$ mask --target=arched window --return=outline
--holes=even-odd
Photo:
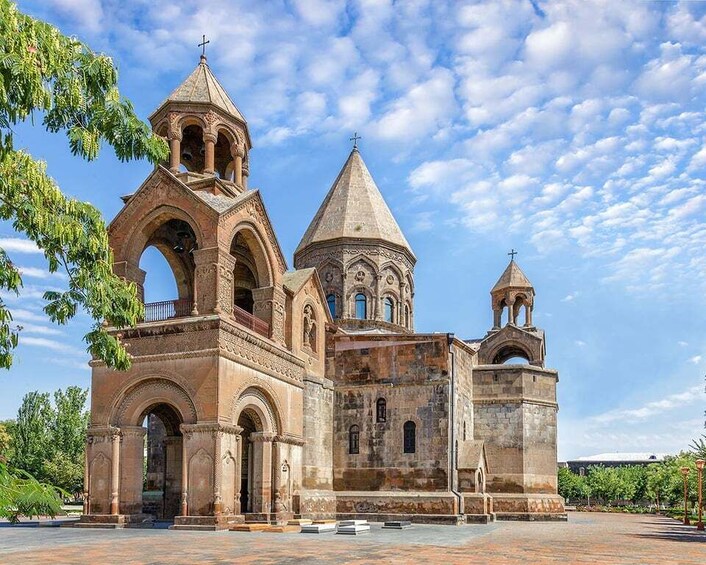
[[[316,352],[316,323],[313,309],[311,305],[307,304],[304,308],[303,315],[303,322],[302,326],[303,332],[303,346],[308,347],[313,351]]]
[[[349,454],[359,454],[359,427],[356,425],[352,425],[349,429]]]
[[[389,323],[394,323],[394,302],[392,298],[386,297],[384,300],[384,320]]]
[[[379,398],[376,403],[376,422],[380,423],[381,422],[386,422],[386,400],[383,398]]]
[[[336,298],[334,294],[329,294],[326,298],[329,310],[333,319],[336,317]]]
[[[409,310],[409,306],[405,303],[404,310],[404,324],[406,328],[410,328]]]
[[[415,453],[416,449],[416,424],[412,421],[406,421],[403,427],[404,437],[404,453]]]
[[[366,319],[367,307],[367,300],[366,296],[362,293],[358,293],[355,297],[355,310],[356,318],[361,320]]]

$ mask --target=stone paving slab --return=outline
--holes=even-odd
[[[571,513],[567,523],[496,523],[488,525],[443,526],[415,524],[413,530],[383,530],[380,523],[371,523],[371,532],[365,536],[292,536],[263,532],[180,532],[165,530],[84,530],[69,528],[41,528],[0,526],[0,562],[4,564],[103,563],[140,564],[182,563],[295,564],[353,563],[357,564],[378,563],[413,564],[456,563],[593,564],[597,563],[626,564],[677,563],[686,565],[706,563],[706,534],[665,517],[643,515]]]

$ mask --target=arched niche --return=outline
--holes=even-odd
[[[528,365],[530,362],[532,357],[530,352],[522,345],[518,343],[508,343],[502,345],[492,356],[492,364],[504,364],[512,359],[523,359]]]

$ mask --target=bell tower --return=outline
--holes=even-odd
[[[204,54],[196,68],[149,117],[155,132],[170,140],[170,162],[155,168],[136,191],[121,198],[125,204],[108,227],[116,274],[135,284],[144,302],[144,283],[162,285],[167,282],[140,267],[145,249],[153,247],[163,256],[174,279],[177,295],[167,300],[145,304],[145,317],[134,328],[108,329],[121,339],[131,356],[132,366],[125,372],[114,372],[96,359],[92,364],[91,424],[87,434],[86,503],[82,524],[121,527],[155,518],[174,520],[174,528],[221,529],[244,520],[289,519],[308,501],[302,478],[304,434],[304,376],[316,377],[312,388],[323,387],[325,327],[330,321],[325,296],[314,270],[287,274],[287,266],[258,189],[248,189],[248,157],[251,146],[246,120],[210,70]],[[313,442],[323,427],[318,421],[306,432]],[[143,469],[147,468],[148,482],[143,482]],[[145,458],[145,439],[150,450]]]
[[[493,331],[501,328],[503,312],[507,309],[507,324],[517,326],[521,311],[524,309],[524,328],[532,328],[532,314],[534,306],[535,289],[515,261],[513,256],[518,253],[513,249],[510,253],[511,261],[491,291],[492,307],[494,316]]]
[[[201,55],[200,62],[186,80],[172,92],[149,118],[154,131],[168,140],[170,147],[169,169],[173,174],[188,173],[188,177],[213,176],[231,182],[241,191],[247,189],[247,181],[249,174],[249,152],[252,146],[246,120],[211,71],[205,55]]]

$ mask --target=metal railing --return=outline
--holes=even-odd
[[[234,305],[233,310],[233,315],[237,323],[247,328],[252,330],[265,337],[269,337],[269,324],[246,311],[238,306]]]
[[[143,322],[153,322],[189,316],[193,306],[192,300],[189,298],[181,299],[157,302],[149,303],[145,304],[145,314]]]

